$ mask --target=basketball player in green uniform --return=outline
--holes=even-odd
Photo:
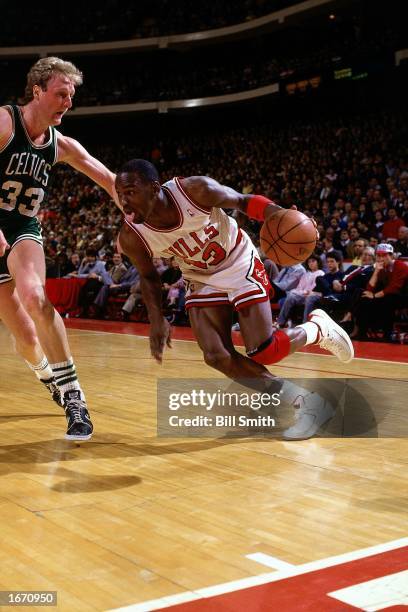
[[[45,294],[45,262],[40,224],[36,216],[47,196],[50,176],[54,164],[64,162],[85,174],[101,186],[117,201],[114,185],[115,176],[103,164],[93,157],[76,141],[59,133],[55,128],[60,125],[64,114],[71,108],[76,86],[82,84],[82,74],[73,64],[57,58],[47,57],[40,60],[29,70],[25,95],[26,105],[0,107],[0,318],[13,334],[18,351],[51,392],[55,401],[64,407],[68,425],[66,438],[73,440],[89,440],[93,430],[83,392],[78,381],[63,322]]]

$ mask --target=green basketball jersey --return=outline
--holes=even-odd
[[[33,143],[26,129],[20,108],[16,104],[5,107],[10,111],[13,121],[13,131],[9,140],[0,151],[0,228],[5,232],[13,231],[25,225],[29,219],[36,216],[42,203],[47,195],[51,168],[56,163],[57,153],[57,133],[53,127],[49,127],[44,144],[38,145]]]

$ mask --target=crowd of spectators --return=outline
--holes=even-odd
[[[321,294],[333,303],[343,290],[329,275],[341,271],[343,259],[356,268],[374,264],[374,252],[379,243],[386,243],[393,247],[392,257],[408,258],[408,158],[403,116],[382,114],[345,120],[331,120],[280,128],[273,125],[180,138],[177,142],[165,139],[159,143],[141,143],[137,147],[97,148],[93,152],[115,171],[123,161],[133,157],[149,158],[157,165],[163,182],[175,175],[209,175],[243,193],[263,193],[284,207],[295,206],[316,219],[320,235],[316,251],[322,271],[326,276],[322,285],[307,289]],[[110,260],[115,250],[116,238],[121,222],[121,214],[101,189],[64,166],[58,166],[49,200],[42,213],[49,276],[66,276],[86,255],[87,250],[92,249],[101,260]],[[177,307],[183,303],[182,284],[179,276],[163,282],[169,295],[168,303]],[[259,247],[259,226],[257,222],[245,219],[245,228]],[[345,314],[351,311],[350,294],[346,291],[339,301],[345,300]],[[133,281],[134,304],[140,302],[140,287]],[[368,267],[359,279],[372,282]],[[380,278],[380,292],[390,278]],[[97,279],[94,289],[102,287],[102,279]],[[285,324],[286,309],[279,323]],[[307,305],[318,301],[308,298]],[[98,297],[94,290],[93,301]]]
[[[2,46],[84,43],[154,37],[198,31],[222,27],[250,20],[300,2],[300,0],[241,0],[233,2],[226,0],[215,0],[203,3],[192,0],[140,0],[136,2],[129,0],[122,0],[119,6],[115,0],[90,0],[86,3],[72,3],[65,10],[46,0],[36,5],[27,5],[24,10],[24,20],[17,5],[9,4],[7,8],[7,16],[2,25]],[[68,28],[67,23],[75,24],[75,27]]]
[[[282,290],[282,283],[278,283],[278,292],[273,294],[271,301],[279,300],[280,310],[276,323],[277,328],[290,327],[294,324],[289,317],[295,317],[306,322],[311,312],[316,308],[321,308],[327,311],[349,331],[351,338],[363,340],[371,339],[388,341],[396,338],[397,334],[392,331],[398,309],[402,311],[408,307],[408,260],[397,256],[392,243],[379,243],[376,250],[368,246],[364,248],[360,258],[356,258],[356,263],[349,266],[344,271],[342,256],[338,250],[327,253],[326,260],[327,269],[326,274],[322,269],[322,257],[317,253],[311,255],[302,267],[300,277],[290,289]],[[270,273],[273,288],[276,288],[275,280],[279,273],[272,269]],[[292,268],[297,270],[298,265],[285,269],[290,272]]]
[[[363,19],[351,13],[346,17],[331,22],[318,17],[309,20],[302,26],[289,25],[272,33],[266,33],[243,40],[228,40],[221,43],[189,50],[162,49],[146,53],[128,52],[120,54],[89,55],[66,57],[78,65],[84,74],[84,84],[76,91],[75,106],[92,106],[207,97],[254,89],[280,81],[287,84],[300,79],[317,77],[331,80],[336,69],[349,67],[358,64],[360,72],[374,72],[386,64],[390,70],[394,63],[394,52],[406,44],[402,22],[395,19],[391,23],[365,15]],[[24,89],[25,76],[31,64],[31,59],[12,58],[0,60],[0,77],[2,81],[2,102],[21,102]]]

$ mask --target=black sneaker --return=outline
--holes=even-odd
[[[48,390],[50,393],[54,402],[60,407],[64,407],[64,404],[62,398],[61,392],[58,386],[54,377],[51,378],[46,380],[40,379],[40,380]]]
[[[85,402],[81,400],[81,392],[78,390],[69,390],[64,393],[64,408],[66,417],[68,424],[67,431],[65,438],[69,440],[80,441],[85,441],[91,438],[93,431],[93,426],[91,422],[88,410]]]

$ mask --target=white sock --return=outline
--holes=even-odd
[[[299,325],[296,327],[301,328],[305,331],[306,335],[306,345],[314,344],[318,342],[318,337],[319,339],[320,332],[319,328],[317,324],[311,321]]]
[[[26,360],[26,362],[29,367],[35,374],[38,379],[43,380],[48,380],[53,378],[54,376],[52,369],[48,362],[47,358],[45,356],[39,363],[35,365]]]
[[[80,391],[82,401],[85,401],[85,397],[78,380],[74,363],[71,356],[67,361],[50,364],[54,376],[63,396],[68,391],[75,390]]]

